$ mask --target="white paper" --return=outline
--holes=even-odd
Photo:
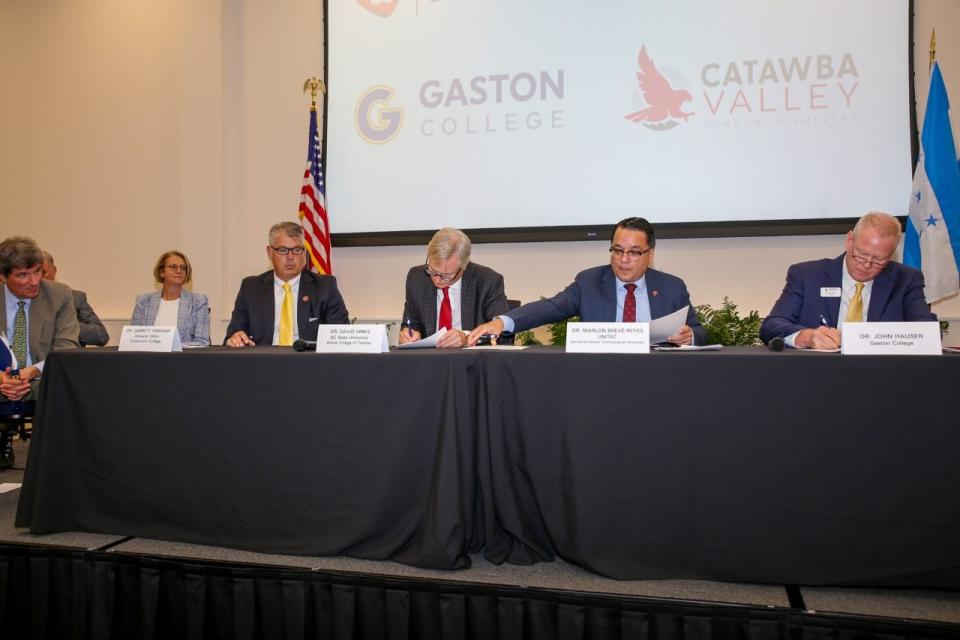
[[[182,348],[178,328],[174,326],[139,326],[127,325],[123,327],[117,351],[142,352],[181,352]]]
[[[651,343],[666,342],[668,338],[677,334],[686,321],[689,305],[660,318],[650,321],[650,339]]]
[[[721,350],[724,345],[716,344],[712,344],[710,345],[688,345],[668,346],[662,345],[654,346],[655,350],[664,352],[675,351],[692,351],[715,350]]]
[[[528,345],[476,345],[478,346],[466,347],[464,349],[473,350],[495,350],[514,351],[527,349]]]
[[[384,353],[389,351],[385,325],[379,324],[324,324],[318,326],[316,352],[321,353]]]
[[[10,492],[19,489],[22,485],[19,483],[0,483],[0,494]]]
[[[400,349],[436,348],[438,340],[447,332],[447,328],[442,328],[434,334],[411,343],[401,344],[396,347]],[[402,327],[400,331],[404,331]]]
[[[939,322],[844,322],[841,328],[841,352],[845,355],[943,355]]]

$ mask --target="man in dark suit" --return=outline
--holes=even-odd
[[[504,331],[522,331],[548,323],[558,322],[575,315],[588,322],[643,322],[662,317],[688,305],[687,321],[669,341],[676,344],[704,344],[707,335],[697,318],[684,283],[677,277],[649,268],[654,255],[655,237],[653,227],[646,219],[634,217],[622,220],[615,227],[610,246],[610,264],[592,268],[579,273],[572,284],[552,298],[528,303],[474,329],[467,340],[474,345],[484,333],[497,336]]]
[[[80,346],[85,346],[89,344],[99,346],[105,346],[109,340],[109,335],[104,325],[89,303],[85,292],[71,288],[74,304],[76,308],[79,326],[79,338]],[[57,269],[52,255],[48,251],[43,251],[44,260],[42,267],[42,275],[45,280],[56,281]]]
[[[464,332],[507,311],[508,307],[504,291],[503,276],[491,269],[469,261],[472,247],[470,240],[462,231],[449,227],[438,230],[427,245],[427,258],[425,264],[412,267],[407,274],[405,303],[402,326],[399,335],[399,344],[412,342],[433,334],[441,327],[448,330],[438,340],[437,347],[461,347],[466,345],[467,337]]]
[[[761,327],[761,338],[765,342],[780,336],[788,346],[800,348],[837,349],[840,345],[840,325],[845,321],[936,321],[936,315],[932,313],[924,298],[924,281],[922,272],[891,260],[900,240],[901,228],[899,220],[886,213],[871,212],[863,216],[846,236],[845,253],[838,257],[795,264],[788,269],[785,287]]]
[[[304,270],[307,258],[302,227],[293,221],[275,224],[270,230],[266,254],[273,264],[273,270],[243,279],[223,344],[233,347],[260,345],[290,345],[297,340],[316,341],[319,324],[349,324],[349,317],[334,276],[320,275]]]
[[[78,322],[70,289],[64,285],[42,279],[43,252],[31,238],[13,237],[0,242],[0,274],[4,282],[0,285],[0,329],[5,335],[18,362],[18,371],[6,366],[0,374],[0,414],[8,415],[32,412],[32,405],[48,353],[53,350],[78,347]],[[9,432],[0,432],[0,469],[12,466],[13,458]]]

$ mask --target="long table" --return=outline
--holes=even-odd
[[[417,566],[459,568],[480,549],[493,562],[531,563],[559,557],[616,579],[687,578],[805,584],[875,584],[960,588],[960,357],[857,357],[748,348],[642,356],[565,354],[561,349],[537,348],[522,351],[408,351],[377,355],[299,354],[283,348],[206,349],[176,354],[127,354],[110,350],[55,352],[49,359],[16,523],[38,533],[66,530],[105,532],[276,552],[392,559]]]

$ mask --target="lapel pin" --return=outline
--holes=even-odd
[[[309,297],[308,295],[304,295],[302,298],[303,303],[304,302],[308,302],[309,301]]]
[[[652,292],[652,296],[654,296],[654,297],[658,295],[658,290],[653,290]]]

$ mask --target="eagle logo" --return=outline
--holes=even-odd
[[[680,124],[680,120],[687,121],[695,113],[682,111],[682,105],[692,100],[692,94],[684,89],[674,89],[668,80],[657,68],[649,56],[644,45],[639,52],[638,59],[639,70],[636,74],[639,88],[646,107],[628,114],[624,118],[653,130],[662,131],[672,129]]]

